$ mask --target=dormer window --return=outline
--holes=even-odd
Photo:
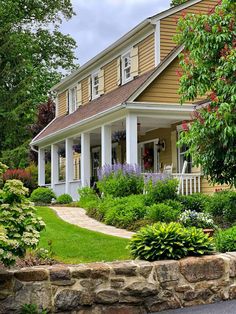
[[[95,98],[99,97],[99,78],[98,71],[96,74],[95,72],[92,76],[92,99],[96,99]]]
[[[129,81],[130,79],[131,81],[131,61],[130,52],[129,52],[124,55],[123,54],[122,61],[122,83],[125,83]]]
[[[69,114],[74,112],[77,108],[77,90],[76,86],[74,87],[70,89],[69,88],[68,99],[68,104]]]

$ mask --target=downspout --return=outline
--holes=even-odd
[[[37,153],[38,153],[38,149],[37,151],[34,147],[34,145],[30,145],[31,150]]]

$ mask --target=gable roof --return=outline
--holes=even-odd
[[[57,84],[53,86],[51,90],[56,91],[66,85],[76,81],[76,77],[99,60],[105,57],[110,54],[113,50],[117,48],[122,44],[123,44],[130,39],[136,34],[149,25],[157,24],[157,21],[189,7],[204,0],[188,0],[187,2],[170,8],[166,10],[147,18],[140,23],[119,39],[105,49],[76,70],[69,75],[63,79]]]
[[[66,131],[70,128],[76,127],[85,123],[90,119],[95,119],[99,115],[103,115],[109,113],[109,111],[116,109],[120,109],[127,102],[131,102],[137,98],[139,94],[157,78],[179,54],[182,51],[183,47],[177,47],[154,69],[117,88],[112,91],[97,98],[78,108],[74,113],[55,118],[47,127],[43,130],[32,140],[31,145],[36,145],[43,140],[52,136],[57,133]]]

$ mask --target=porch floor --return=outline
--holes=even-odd
[[[87,216],[85,210],[81,208],[71,207],[53,207],[55,206],[51,207],[61,219],[71,224],[79,226],[79,227],[98,232],[113,236],[115,236],[123,238],[131,238],[134,233],[122,229],[114,228],[116,227],[106,225],[94,219]]]

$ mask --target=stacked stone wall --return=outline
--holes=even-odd
[[[202,257],[191,257],[176,261],[160,261],[151,263],[140,261],[135,261],[104,263],[96,263],[76,265],[58,265],[43,267],[37,267],[8,271],[0,271],[0,313],[8,314],[19,313],[22,305],[27,304],[36,304],[42,308],[46,308],[49,313],[85,314],[89,313],[100,314],[141,314],[149,313],[201,304],[206,304],[231,299],[236,299],[236,253],[228,253]]]

